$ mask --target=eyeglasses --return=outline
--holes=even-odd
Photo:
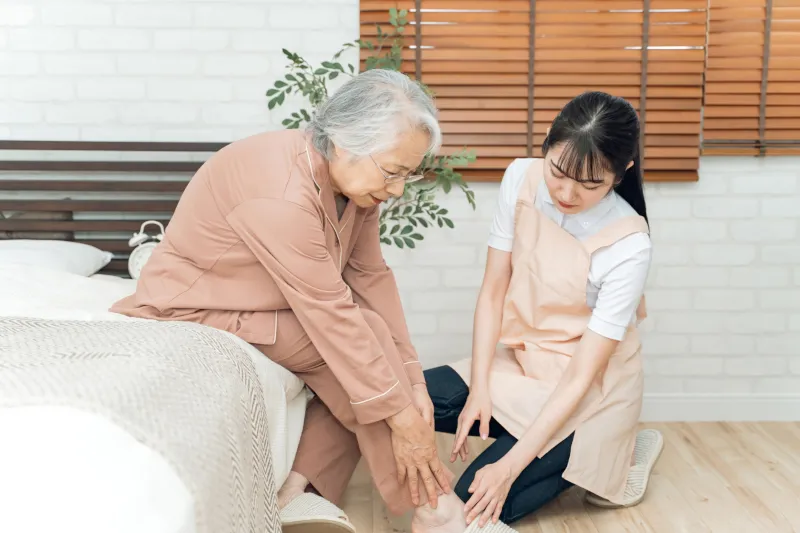
[[[390,184],[402,182],[406,183],[410,183],[418,181],[424,178],[424,174],[413,174],[406,176],[401,175],[397,174],[393,175],[388,174],[374,159],[371,154],[370,157],[373,162],[385,178],[386,183]]]

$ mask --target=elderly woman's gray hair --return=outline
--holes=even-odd
[[[430,139],[428,151],[434,153],[439,150],[442,140],[441,129],[437,119],[437,110],[432,99],[419,84],[404,74],[393,70],[373,69],[354,76],[325,101],[317,110],[307,128],[311,135],[313,144],[317,151],[330,160],[334,155],[334,145],[359,158],[388,151],[395,147],[398,137],[408,130],[421,129],[428,133]]]

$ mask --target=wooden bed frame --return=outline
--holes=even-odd
[[[189,179],[209,155],[223,147],[225,143],[131,142],[19,141],[0,141],[0,239],[53,239],[83,242],[114,253],[114,259],[101,273],[127,277],[128,240],[145,220],[157,220],[166,226]],[[11,150],[23,153],[55,153],[55,158],[39,156],[35,159],[3,157],[2,152]],[[183,160],[146,159],[148,152],[169,153]],[[92,157],[77,157],[86,152]]]

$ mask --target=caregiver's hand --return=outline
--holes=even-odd
[[[425,421],[427,423],[435,430],[434,419],[434,407],[425,384],[416,384],[411,387],[413,392],[412,397],[413,402],[419,413]]]
[[[468,454],[467,438],[472,427],[477,419],[480,421],[479,428],[479,433],[484,440],[488,438],[489,428],[489,424],[492,414],[492,405],[488,389],[488,387],[471,387],[470,392],[465,405],[459,417],[457,429],[453,447],[450,458],[450,463],[454,462],[457,456],[461,456],[462,462],[465,462]]]
[[[479,527],[483,527],[490,519],[496,523],[499,517],[511,486],[515,478],[510,465],[507,460],[501,459],[497,462],[486,466],[476,472],[473,482],[468,490],[472,495],[465,506],[466,523],[469,524],[480,515]]]
[[[446,471],[437,454],[434,429],[421,417],[415,405],[410,405],[400,412],[386,420],[392,431],[392,443],[398,474],[398,480],[401,484],[408,480],[413,505],[419,505],[419,479],[423,482],[431,506],[436,508],[438,501],[438,490],[448,494],[450,490]]]

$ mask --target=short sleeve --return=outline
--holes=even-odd
[[[521,185],[524,181],[527,171],[532,159],[515,159],[507,168],[502,179],[497,202],[490,230],[488,243],[490,247],[507,252],[512,251],[516,203]]]
[[[649,237],[644,233],[631,235],[600,252],[604,254],[602,262],[608,264],[608,270],[602,277],[596,304],[589,323],[588,328],[597,333],[608,338],[620,341],[624,338],[627,329],[632,322],[643,294],[650,267],[652,246]]]

